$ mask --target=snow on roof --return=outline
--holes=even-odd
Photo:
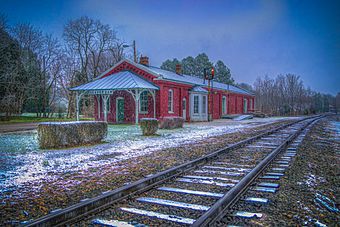
[[[71,88],[70,90],[74,91],[97,90],[112,90],[135,89],[150,89],[159,90],[159,88],[152,83],[147,81],[144,79],[133,73],[129,71],[120,71],[122,72],[114,73],[106,77],[89,82],[90,83],[83,84],[79,86]]]
[[[200,86],[194,86],[191,90],[192,92],[207,93],[208,93],[208,91]]]
[[[128,59],[123,59],[112,67],[107,70],[95,79],[98,80],[105,76],[106,74],[119,65],[123,62],[127,62],[143,70],[152,74],[160,79],[168,80],[176,82],[187,83],[187,84],[196,85],[204,87],[207,87],[207,82],[203,84],[203,79],[199,78],[200,77],[185,75],[186,74],[180,75],[173,72],[158,68],[159,67],[149,66],[145,66],[141,64],[138,64]],[[217,82],[213,81],[213,87],[219,89],[229,91],[233,91],[231,92],[249,95],[254,95],[252,92],[245,90],[235,86]]]
[[[204,79],[193,76],[186,75],[184,74],[180,75],[173,72],[161,69],[153,66],[149,66],[148,68],[156,74],[158,74],[162,79],[187,83],[204,87],[208,86],[207,85],[207,80],[204,84],[202,80]],[[232,85],[216,82],[214,80],[213,84],[213,88],[230,91],[237,93],[250,95],[254,94],[250,92]]]

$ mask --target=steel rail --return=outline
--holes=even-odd
[[[289,123],[261,133],[260,134],[235,143],[220,149],[212,153],[169,169],[155,174],[149,177],[144,178],[124,186],[111,191],[105,192],[98,196],[57,211],[37,219],[25,225],[26,226],[62,226],[74,223],[80,220],[84,217],[91,214],[99,212],[108,208],[111,204],[116,203],[125,198],[131,195],[145,191],[169,179],[179,175],[186,171],[190,170],[198,165],[203,164],[214,159],[220,155],[225,153],[242,147],[260,138],[274,133],[277,131],[298,123],[315,117],[317,116],[312,116]]]
[[[280,152],[287,148],[288,145],[307,127],[314,122],[326,116],[319,116],[309,122],[300,128],[292,135],[288,138],[280,145],[276,148],[268,155],[250,172],[243,178],[230,190],[220,199],[207,211],[190,226],[195,227],[201,227],[208,226],[215,221],[221,219],[227,209],[231,207],[231,205],[235,203],[248,188],[263,171],[277,156]]]

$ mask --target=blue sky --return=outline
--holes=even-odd
[[[300,75],[306,85],[317,91],[334,94],[340,91],[340,12],[340,1],[315,1],[311,0],[285,1],[281,0],[251,1],[236,0],[232,1],[220,1],[216,0],[206,1],[195,0],[189,1],[157,1],[153,0],[137,1],[91,0],[40,0],[21,1],[11,0],[6,1],[0,0],[1,7],[0,12],[7,15],[9,23],[13,25],[20,22],[29,22],[44,31],[61,38],[64,24],[69,20],[85,15],[100,20],[116,29],[118,37],[128,43],[136,39],[138,51],[149,57],[152,65],[159,66],[165,60],[169,58],[176,58],[181,59],[189,55],[194,56],[203,52],[207,53],[211,60],[215,62],[220,59],[226,63],[231,70],[232,75],[237,82],[244,82],[252,84],[258,76],[268,75],[273,77],[278,74],[292,73]]]

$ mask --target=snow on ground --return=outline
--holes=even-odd
[[[1,197],[1,192],[21,185],[27,182],[43,179],[52,178],[61,174],[76,172],[80,173],[87,170],[92,167],[99,167],[108,164],[112,165],[116,162],[148,154],[157,150],[177,146],[194,142],[209,137],[243,130],[249,128],[268,124],[286,119],[277,117],[273,118],[255,119],[238,122],[230,120],[218,120],[211,122],[206,122],[186,124],[181,129],[169,130],[159,130],[157,136],[147,137],[142,136],[139,127],[134,125],[110,125],[108,129],[108,134],[105,143],[93,146],[86,146],[66,149],[48,150],[41,150],[38,146],[36,130],[28,132],[14,133],[4,134],[0,135],[0,199]]]

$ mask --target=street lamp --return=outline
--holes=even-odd
[[[133,47],[134,55],[134,62],[137,63],[137,58],[136,47],[136,43],[134,39],[133,44],[129,45],[125,44],[124,43],[123,48],[132,47]]]

